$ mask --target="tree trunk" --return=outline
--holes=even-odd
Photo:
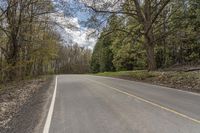
[[[18,48],[16,36],[13,34],[11,37],[9,42],[10,46],[8,47],[9,51],[8,49],[9,53],[7,59],[6,59],[8,64],[10,67],[9,71],[8,72],[9,81],[10,79],[11,81],[14,80],[17,76],[17,72],[16,68],[17,70],[16,66],[18,59],[18,52],[19,48]]]
[[[144,33],[144,37],[145,41],[144,43],[146,50],[148,66],[148,71],[151,71],[156,70],[156,63],[154,49],[155,46],[154,41],[154,37],[152,23],[153,20],[152,15],[152,11],[151,2],[149,0],[145,0],[144,9],[144,18],[146,19],[143,19]]]
[[[0,64],[1,62],[0,67],[0,72],[1,70],[0,75],[1,75],[0,80],[0,84],[3,80],[4,78],[4,74],[3,67],[4,69],[3,58],[3,54],[1,48],[0,50]]]
[[[156,70],[156,62],[155,57],[154,44],[150,43],[152,42],[152,37],[150,37],[147,35],[143,36],[145,37],[145,45],[147,57],[148,69],[148,71],[151,71]]]

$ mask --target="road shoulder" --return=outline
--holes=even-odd
[[[45,120],[48,109],[49,103],[50,105],[50,100],[52,95],[53,89],[52,87],[54,83],[52,82],[53,78],[54,77],[48,77],[45,81],[37,82],[34,89],[35,90],[26,94],[27,96],[26,100],[20,105],[18,105],[19,107],[9,115],[12,115],[12,118],[4,126],[0,128],[0,132],[3,133],[11,133],[9,132],[16,133],[21,133],[25,132],[32,133],[37,133],[41,132],[43,128],[43,124]],[[26,86],[25,88],[28,89],[30,89]]]

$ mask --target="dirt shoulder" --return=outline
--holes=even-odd
[[[143,70],[139,70],[135,71],[127,71],[111,72],[99,73],[95,75],[102,76],[106,76],[124,79],[137,81],[144,82],[152,84],[164,86],[177,89],[194,92],[200,93],[200,71],[184,72],[186,71],[156,71],[150,72]]]
[[[16,83],[11,83],[3,87],[0,92],[0,132],[3,133],[29,133],[34,132],[35,128],[40,124],[44,121],[40,119],[45,118],[44,109],[45,106],[47,106],[47,101],[49,101],[51,95],[47,95],[51,84],[52,84],[53,77],[44,77],[38,79],[22,81]]]

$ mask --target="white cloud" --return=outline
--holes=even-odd
[[[59,31],[61,35],[62,38],[67,42],[71,42],[76,43],[80,46],[87,47],[92,49],[94,46],[96,42],[97,38],[92,37],[88,38],[88,34],[89,34],[95,30],[96,29],[92,29],[84,27],[81,26],[78,21],[78,18],[68,17],[63,17],[65,16],[61,13],[57,14],[53,14],[52,16],[52,19],[58,23],[63,27],[63,29]]]

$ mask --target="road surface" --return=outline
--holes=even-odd
[[[57,77],[57,81],[55,87],[54,95],[43,132],[46,133],[117,133],[200,133],[200,95],[168,88],[137,82],[111,78],[86,75],[61,75]]]

